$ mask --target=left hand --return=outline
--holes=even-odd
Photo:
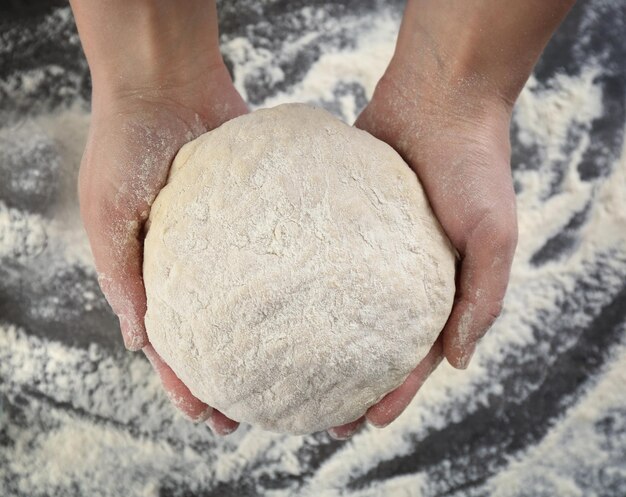
[[[378,428],[387,425],[405,409],[423,382],[445,356],[452,366],[462,369],[467,367],[478,342],[501,312],[517,238],[517,222],[514,191],[511,179],[509,129],[513,106],[533,67],[552,34],[574,4],[574,0],[516,2],[512,0],[453,0],[446,2],[427,0],[408,0],[406,6],[393,58],[368,105],[354,124],[391,145],[408,163],[420,180],[435,214],[461,258],[454,305],[445,327],[432,349],[401,386],[388,394],[355,422],[329,430],[331,434],[345,439],[367,420]]]
[[[368,410],[365,416],[356,422],[333,429],[333,434],[341,438],[364,422],[364,418],[377,427],[386,426],[404,410],[429,375],[445,357],[452,366],[462,369],[467,367],[477,344],[500,313],[517,239],[515,198],[510,169],[509,127],[511,108],[506,102],[479,89],[435,84],[425,81],[420,85],[415,84],[415,78],[405,67],[392,65],[378,85],[372,100],[357,119],[355,126],[365,130],[394,147],[416,173],[423,186],[436,216],[461,257],[455,300],[450,316],[439,338],[429,353],[401,385]]]

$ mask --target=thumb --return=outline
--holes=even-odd
[[[485,334],[502,310],[502,304],[509,278],[510,271],[517,240],[517,225],[514,213],[507,215],[499,215],[485,217],[483,222],[478,225],[469,238],[463,256],[456,300],[448,320],[443,331],[445,356],[453,367],[463,369],[467,367],[475,349],[477,343]]]
[[[148,342],[144,321],[146,309],[146,299],[142,276],[143,246],[140,231],[142,221],[122,211],[106,199],[88,199],[86,203],[81,202],[81,211],[94,258],[100,286],[108,302],[119,319],[125,346],[128,350],[137,351],[144,347]]]

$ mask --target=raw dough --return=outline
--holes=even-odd
[[[431,210],[415,174],[391,147],[363,131],[346,125],[324,110],[300,104],[287,104],[241,116],[183,146],[176,157],[167,183],[152,206],[145,245],[144,274],[148,306],[145,322],[152,345],[195,396],[234,419],[277,432],[305,434],[353,421],[391,390],[400,385],[428,351],[448,318],[454,295],[454,252]]]

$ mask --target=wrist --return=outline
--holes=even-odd
[[[101,2],[91,2],[87,0],[72,0],[72,6],[87,59],[89,64],[94,92],[123,94],[144,89],[185,87],[222,64],[218,43],[216,11],[214,2],[203,0],[192,0],[181,2],[172,2],[168,0],[108,0]]]
[[[505,97],[485,77],[474,75],[463,75],[438,67],[425,68],[427,63],[411,64],[394,57],[379,81],[372,99],[384,106],[393,105],[396,109],[396,122],[401,126],[407,126],[406,119],[414,123],[410,128],[423,139],[430,135],[440,135],[448,130],[460,131],[464,126],[469,131],[477,125],[491,127],[509,127],[514,102]]]
[[[451,147],[460,147],[466,150],[475,150],[477,155],[483,154],[487,148],[500,157],[510,157],[509,131],[512,106],[493,91],[486,89],[484,85],[445,82],[441,75],[403,64],[394,59],[378,83],[371,100],[355,124],[394,147],[409,164],[442,164],[436,154],[448,154]]]
[[[156,113],[166,113],[172,118],[183,119],[190,129],[196,129],[199,123],[207,130],[214,129],[223,123],[248,111],[245,103],[234,86],[227,68],[222,60],[209,70],[202,71],[198,76],[172,86],[153,85],[129,88],[123,90],[113,89],[109,86],[95,86],[92,92],[92,113],[95,120],[119,119],[121,115],[131,115],[135,114],[144,116]]]
[[[421,73],[422,77],[434,80],[439,85],[483,95],[492,94],[511,107],[522,89],[545,45],[556,28],[573,4],[575,0],[555,0],[548,2],[541,0],[451,0],[446,2],[435,0],[408,0],[394,56],[394,65],[399,66],[412,66]]]

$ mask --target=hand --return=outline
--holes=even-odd
[[[400,415],[425,381],[445,356],[450,364],[458,368],[466,368],[477,343],[500,313],[516,242],[517,230],[514,193],[509,165],[510,155],[508,135],[510,108],[496,99],[492,102],[474,95],[461,93],[445,94],[440,86],[427,86],[419,93],[407,95],[406,80],[393,68],[379,83],[372,100],[354,124],[393,146],[405,159],[421,181],[435,214],[461,258],[455,300],[451,314],[440,337],[425,357],[400,387],[389,393],[356,422],[333,429],[331,434],[337,438],[344,438],[367,419],[373,426],[384,427]]]
[[[104,96],[94,92],[92,122],[79,176],[79,186],[81,213],[91,245],[101,286],[114,311],[118,315],[125,344],[130,350],[142,349],[159,374],[166,390],[173,402],[190,418],[198,421],[208,419],[217,433],[232,432],[238,424],[196,399],[158,355],[148,341],[144,325],[146,300],[142,277],[142,228],[154,199],[166,180],[172,159],[183,144],[228,120],[247,112],[245,104],[233,86],[225,67],[218,63],[203,80],[201,88],[189,87],[152,91],[144,88],[139,92],[109,93]]]
[[[517,237],[515,198],[509,163],[510,159],[509,132],[510,106],[496,98],[487,98],[458,90],[451,92],[438,85],[426,85],[417,93],[407,96],[405,75],[391,70],[378,85],[372,101],[354,124],[394,147],[405,159],[421,181],[436,216],[460,256],[454,305],[438,342],[403,385],[368,410],[367,419],[376,426],[385,426],[403,411],[427,377],[445,356],[452,366],[463,369],[467,367],[478,341],[486,332],[501,311]]]
[[[399,388],[389,393],[356,422],[332,429],[332,436],[343,438],[366,420],[378,427],[384,427],[401,414],[429,375],[434,371],[444,357],[456,368],[466,368],[477,343],[500,313],[516,242],[517,232],[515,198],[510,170],[509,126],[510,106],[496,98],[489,99],[457,89],[449,93],[440,86],[425,82],[419,91],[407,93],[408,82],[416,79],[393,66],[379,83],[372,100],[354,124],[391,145],[405,158],[422,183],[435,214],[461,258],[454,307],[442,333],[427,355]]]
[[[516,2],[512,0],[452,0],[445,2],[429,0],[408,0],[393,59],[375,91],[372,100],[354,124],[388,143],[400,153],[420,179],[435,214],[460,256],[454,305],[445,327],[432,349],[400,387],[389,393],[355,422],[329,430],[344,439],[366,420],[382,428],[391,422],[404,410],[425,380],[445,356],[452,366],[463,369],[467,367],[478,342],[501,312],[517,238],[515,199],[510,170],[509,126],[513,105],[543,48],[575,1],[571,0]]]
[[[158,373],[171,400],[191,419],[208,423],[217,434],[226,434],[235,430],[239,424],[194,397],[149,343],[144,324],[146,300],[142,277],[143,227],[157,193],[165,184],[172,160],[181,146],[226,121],[247,112],[246,106],[234,87],[219,52],[215,1],[191,0],[179,4],[162,0],[89,2],[85,0],[71,0],[72,7],[92,76],[92,121],[79,175],[79,193],[81,213],[91,246],[102,289],[119,320],[126,347],[132,350],[142,349]]]

